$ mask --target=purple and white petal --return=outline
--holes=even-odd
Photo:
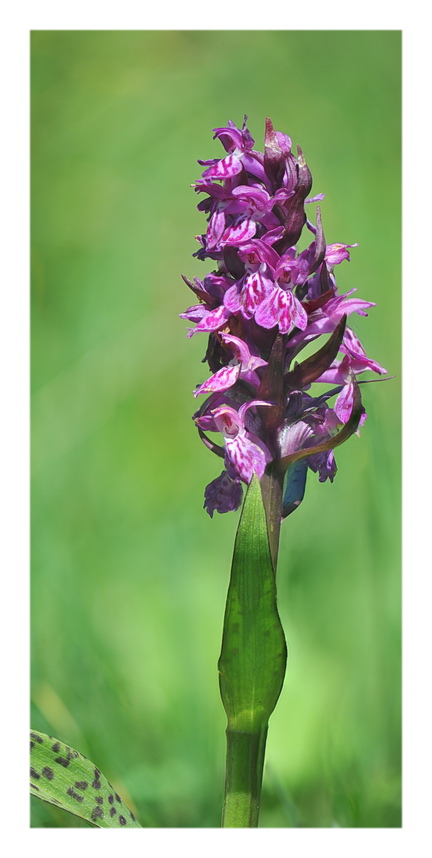
[[[196,193],[207,193],[211,197],[216,200],[221,201],[225,201],[229,195],[227,191],[223,185],[219,185],[214,182],[210,179],[210,180],[199,181],[195,182],[193,186]],[[217,164],[217,161],[213,162]]]
[[[221,334],[221,338],[225,344],[226,343],[232,347],[232,350],[241,364],[245,367],[249,366],[251,355],[248,345],[240,338],[229,334],[225,334]]]
[[[254,152],[253,152],[243,154],[242,161],[245,169],[255,177],[262,181],[269,191],[270,189],[270,183],[260,158],[258,156],[262,153]]]
[[[279,442],[281,458],[304,448],[308,439],[312,437],[313,431],[310,426],[304,421],[299,420],[295,423],[285,426],[280,430],[279,437]]]
[[[276,251],[268,244],[262,240],[254,238],[240,247],[238,253],[239,258],[244,262],[245,266],[248,271],[254,271],[264,263],[273,271],[277,266],[280,258]]]
[[[280,225],[275,228],[270,230],[264,235],[263,235],[261,240],[267,245],[271,245],[275,243],[281,239],[286,229]]]
[[[240,407],[238,412],[238,416],[241,421],[244,427],[245,421],[245,415],[247,410],[252,407],[259,406],[266,406],[271,407],[273,404],[266,401],[260,400],[252,400],[245,403]]]
[[[214,133],[214,137],[220,140],[226,151],[231,152],[236,149],[241,153],[248,152],[252,149],[255,142],[246,125],[247,116],[245,116],[242,128],[240,129],[229,119],[227,127],[220,127],[213,129]]]
[[[325,197],[325,193],[320,193],[312,197],[305,199],[305,204],[313,203],[322,201]]]
[[[255,221],[248,218],[243,218],[242,220],[235,222],[230,226],[226,228],[220,240],[220,246],[235,246],[247,241],[255,235],[257,226]]]
[[[341,362],[337,360],[332,363],[326,371],[315,380],[315,383],[342,384],[345,384],[349,378],[352,366],[348,357],[345,355]]]
[[[349,314],[353,312],[363,316],[368,316],[366,310],[377,305],[373,302],[366,301],[356,298],[352,298],[345,300],[348,296],[354,293],[357,289],[352,289],[344,295],[331,299],[325,307],[326,311],[335,318],[339,316],[338,320],[345,314]]]
[[[220,307],[206,314],[193,330],[189,332],[188,337],[198,332],[211,332],[216,330],[224,325],[230,316],[230,313],[225,306],[221,305]]]
[[[226,459],[231,465],[242,480],[248,484],[251,480],[255,472],[260,479],[263,475],[267,462],[267,458],[263,449],[249,439],[245,432],[239,432],[235,438],[231,439],[225,438]]]
[[[197,304],[199,305],[194,305],[189,308],[183,313],[178,315],[179,317],[193,322],[200,322],[208,313],[208,308],[203,304]]]
[[[226,157],[218,160],[210,166],[203,172],[202,177],[205,178],[226,179],[237,175],[242,171],[243,167],[241,159],[235,154],[230,154]]]
[[[240,311],[241,307],[240,303],[241,287],[241,283],[237,282],[227,290],[224,296],[224,305],[227,310],[230,314],[234,314]]]
[[[252,212],[256,211],[261,212],[265,212],[268,210],[271,199],[269,194],[262,186],[258,185],[249,186],[245,185],[239,185],[232,190],[232,195],[237,198],[246,203],[246,207]]]
[[[264,299],[259,304],[256,308],[255,317],[255,321],[261,326],[267,329],[271,329],[276,326],[279,322],[281,310],[279,293],[283,294],[282,290],[278,287],[273,287],[273,288]]]
[[[294,326],[301,330],[305,330],[307,326],[308,322],[308,317],[306,312],[303,306],[299,300],[294,296],[292,292],[286,293],[291,296],[292,301],[291,312],[291,316]]]
[[[211,217],[209,223],[206,236],[207,245],[207,249],[210,250],[218,249],[220,241],[225,229],[226,219],[223,211],[215,211]]]
[[[347,248],[357,247],[358,243],[352,244],[335,243],[326,246],[325,259],[328,266],[332,267],[337,264],[339,264],[343,261],[346,260],[350,261],[350,254]]]
[[[379,374],[386,374],[387,370],[381,366],[378,362],[368,358],[364,349],[359,339],[350,328],[347,328],[344,335],[340,350],[346,354],[351,360],[351,367],[355,373],[361,372],[369,369]]]
[[[213,410],[213,419],[218,431],[222,433],[225,438],[234,438],[244,427],[243,419],[235,409],[228,405],[223,405]]]
[[[344,295],[332,298],[321,308],[311,313],[308,320],[307,328],[304,333],[295,334],[290,341],[290,347],[295,348],[302,342],[306,342],[322,334],[328,333],[332,333],[344,315],[348,315],[354,312],[360,315],[367,316],[366,309],[376,306],[374,302],[370,302],[357,299],[344,300],[356,290],[354,288]]]
[[[201,394],[209,393],[217,391],[223,391],[228,389],[234,385],[238,379],[240,374],[240,364],[233,366],[227,366],[220,369],[202,384],[197,387],[194,391],[194,396],[196,397]]]
[[[290,291],[285,291],[277,285],[264,301],[260,305],[255,314],[255,321],[264,328],[272,329],[275,325],[279,325],[280,332],[284,334],[289,332],[294,325],[304,331],[307,325],[307,316],[306,312],[299,301]]]
[[[259,271],[247,273],[243,280],[243,284],[240,299],[240,306],[243,316],[247,319],[251,319],[255,314],[257,309],[266,298],[273,292],[274,288],[273,282]]]
[[[354,391],[354,386],[352,382],[347,383],[335,401],[334,411],[341,423],[346,424],[351,416],[353,407]],[[363,425],[367,416],[365,411],[361,416],[359,426]]]

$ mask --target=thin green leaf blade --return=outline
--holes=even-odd
[[[137,828],[141,827],[132,813],[108,781],[96,766],[84,756],[64,743],[43,733],[32,731],[30,735],[30,793],[42,800],[66,810],[98,827],[117,828]]]
[[[258,478],[254,477],[247,492],[236,537],[225,616],[221,655],[219,661],[220,686],[222,699],[228,719],[228,729],[237,731],[256,732],[266,726],[280,694],[284,679],[287,654],[285,639],[277,609],[275,576],[269,546],[265,512]]]

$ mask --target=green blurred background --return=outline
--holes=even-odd
[[[210,517],[202,510],[204,485],[220,473],[220,462],[201,445],[192,422],[194,386],[207,376],[200,362],[206,347],[206,336],[186,338],[187,323],[177,317],[194,300],[179,275],[201,276],[212,267],[191,257],[206,223],[190,185],[202,173],[196,159],[222,156],[222,146],[212,139],[212,128],[247,117],[258,149],[262,149],[265,116],[302,147],[314,178],[313,193],[324,192],[323,221],[327,242],[360,243],[337,272],[340,291],[357,288],[359,297],[378,302],[368,318],[350,317],[369,355],[386,367],[395,380],[362,388],[369,417],[361,434],[336,451],[339,471],[333,486],[311,474],[303,507],[284,523],[278,574],[279,605],[290,652],[284,691],[270,722],[261,827],[397,827],[401,825],[400,790],[400,240],[401,34],[394,31],[34,31],[32,45],[32,726],[67,741],[94,761],[130,803],[145,827],[219,827],[223,789],[225,716],[219,699],[217,667],[231,556],[238,514]],[[32,827],[86,826],[75,818],[32,798]]]

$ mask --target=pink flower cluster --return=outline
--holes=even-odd
[[[225,148],[225,157],[199,162],[205,169],[200,180],[195,183],[195,192],[206,195],[197,208],[207,214],[207,231],[197,238],[201,246],[195,255],[201,260],[213,259],[215,268],[201,280],[183,278],[198,300],[180,316],[194,324],[187,336],[201,332],[209,335],[205,358],[212,374],[195,388],[194,396],[208,395],[194,417],[201,438],[210,449],[224,459],[224,471],[206,487],[205,506],[209,514],[237,509],[242,501],[242,483],[248,484],[255,472],[260,479],[271,463],[303,459],[303,492],[307,468],[319,473],[319,480],[334,479],[336,468],[331,441],[351,419],[355,431],[365,418],[364,408],[353,422],[354,408],[358,413],[359,391],[356,376],[366,370],[381,374],[387,371],[368,357],[354,332],[345,324],[349,314],[365,315],[373,303],[353,297],[354,290],[339,296],[334,273],[335,266],[350,258],[349,249],[357,245],[326,244],[318,206],[315,225],[306,217],[306,206],[324,199],[322,194],[309,198],[312,177],[299,146],[294,156],[290,137],[275,130],[267,118],[263,153],[256,151],[245,119],[241,130],[231,122],[213,132]],[[305,346],[323,334],[331,335],[323,348],[300,364],[295,360]],[[334,389],[317,397],[308,394],[312,382],[336,384]],[[311,234],[312,241],[300,253],[296,247],[305,227]],[[223,447],[208,438],[207,431],[222,434]],[[298,503],[285,505],[282,515],[289,513]],[[326,401],[336,395],[333,409]]]

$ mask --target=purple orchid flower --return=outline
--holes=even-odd
[[[211,415],[207,415],[207,420],[200,417],[196,419],[197,426],[204,425],[208,430],[221,432],[225,441],[225,460],[227,467],[243,481],[248,484],[255,472],[260,479],[264,472],[267,463],[271,461],[271,454],[264,442],[253,433],[247,430],[245,423],[246,411],[251,407],[260,405],[270,407],[270,403],[258,400],[253,400],[242,405],[238,411],[228,405],[222,405],[212,410]]]
[[[243,491],[241,482],[238,477],[232,478],[225,469],[221,474],[206,487],[205,492],[205,501],[204,506],[211,518],[215,510],[221,513],[233,511],[237,510],[241,504],[243,496]]]
[[[271,329],[278,325],[281,334],[287,334],[291,329],[295,327],[303,331],[306,329],[308,322],[307,314],[301,303],[295,296],[292,291],[282,289],[279,285],[275,286],[260,303],[255,313],[255,321],[264,328]]]
[[[194,389],[194,397],[207,396],[193,419],[204,444],[224,461],[224,471],[205,488],[205,507],[210,516],[239,509],[242,499],[242,485],[250,482],[253,475],[285,474],[289,484],[285,493],[284,516],[296,509],[303,497],[307,469],[318,474],[319,481],[333,480],[337,470],[334,449],[362,426],[367,415],[361,403],[358,375],[368,371],[382,376],[387,371],[376,361],[369,358],[353,329],[345,324],[348,316],[365,316],[374,303],[354,296],[355,289],[339,295],[334,268],[350,258],[350,251],[357,243],[326,243],[319,206],[316,211],[316,224],[305,214],[305,206],[324,200],[324,193],[310,197],[312,178],[300,146],[295,156],[289,136],[276,130],[267,118],[263,153],[256,151],[245,118],[241,129],[231,122],[214,130],[214,138],[223,145],[224,156],[199,162],[205,169],[193,188],[204,196],[197,209],[207,215],[207,230],[197,238],[200,248],[194,256],[203,261],[210,258],[216,267],[202,279],[184,279],[198,301],[180,315],[192,324],[188,337],[200,332],[209,335],[206,356],[211,375]],[[299,356],[304,347],[323,336],[325,341],[314,354],[301,361]],[[317,397],[307,392],[312,382],[336,386]],[[305,226],[314,239],[299,253],[296,245]],[[206,433],[220,433],[222,446],[211,440]],[[335,396],[333,407],[327,403]]]
[[[345,260],[350,261],[350,256],[348,249],[359,245],[356,243],[354,244],[332,244],[327,246],[325,254],[326,264],[331,267]]]
[[[195,396],[205,393],[220,391],[225,391],[231,387],[241,378],[255,387],[258,387],[260,380],[256,372],[257,369],[266,365],[267,361],[257,355],[252,355],[247,344],[239,338],[228,334],[221,334],[221,340],[226,344],[230,346],[235,353],[235,357],[230,361],[228,365],[223,367],[215,373],[194,391]]]

